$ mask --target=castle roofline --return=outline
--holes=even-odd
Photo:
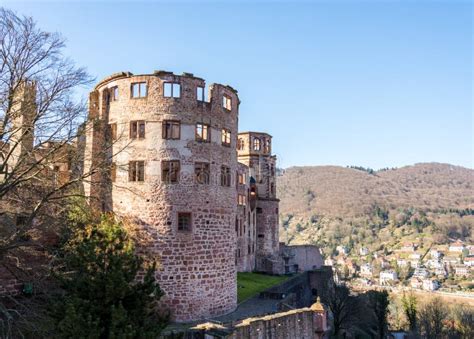
[[[251,134],[257,134],[264,135],[268,136],[272,138],[272,135],[269,134],[265,132],[248,131],[243,131],[245,132],[239,132],[238,135]]]
[[[134,74],[132,72],[126,71],[114,73],[104,78],[95,85],[94,90],[96,90],[100,87],[111,81],[123,78],[126,78],[134,76],[165,76],[186,77],[190,77],[199,80],[205,81],[203,78],[195,76],[194,77],[194,73],[184,72],[180,75],[174,73],[170,71],[160,70],[156,70],[152,73]],[[233,92],[236,94],[239,92],[237,90],[229,85],[222,84],[218,83],[212,83],[209,85],[217,85],[222,86]]]

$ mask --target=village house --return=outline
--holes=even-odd
[[[412,277],[410,280],[410,287],[414,289],[422,289],[423,285],[423,280],[417,277]]]
[[[439,276],[440,277],[446,277],[448,275],[445,267],[443,265],[442,267],[436,268],[434,271],[435,275]]]
[[[454,271],[456,276],[468,276],[470,273],[470,268],[464,265],[458,265],[454,266]]]
[[[340,245],[336,247],[336,249],[339,253],[340,254],[344,255],[345,257],[348,253],[348,250],[346,246],[344,246]]]
[[[465,257],[463,261],[464,265],[466,266],[473,267],[474,265],[474,255],[470,255],[466,257]]]
[[[367,247],[362,247],[361,249],[360,247],[359,253],[361,256],[365,256],[369,254],[369,251]]]
[[[380,285],[387,285],[392,283],[398,280],[398,276],[396,272],[392,270],[388,270],[386,271],[382,271],[380,274],[379,279]]]
[[[422,267],[419,267],[414,270],[413,277],[418,278],[425,278],[429,276],[429,272],[426,268]]]
[[[364,277],[371,278],[373,274],[373,268],[371,264],[366,263],[362,265],[361,264],[360,271],[360,275]]]
[[[400,267],[404,267],[408,266],[409,262],[405,259],[397,259],[397,265]]]
[[[422,282],[422,288],[425,290],[429,291],[433,291],[438,289],[440,285],[439,281],[431,279],[423,279]]]
[[[465,246],[463,242],[458,240],[458,241],[455,242],[450,244],[449,247],[449,252],[461,253],[466,247]]]
[[[417,246],[417,244],[410,242],[406,242],[408,243],[404,243],[401,248],[400,251],[405,252],[414,252],[416,250]]]
[[[430,255],[432,259],[440,259],[442,255],[442,253],[436,249],[432,249],[431,251],[430,249]]]

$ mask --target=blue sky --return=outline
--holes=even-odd
[[[190,72],[211,82],[228,84],[237,89],[241,98],[239,130],[265,131],[274,136],[273,146],[281,168],[296,165],[360,165],[373,168],[396,167],[422,162],[445,162],[472,168],[474,154],[472,99],[472,22],[473,10],[471,1],[379,1],[249,2],[110,2],[48,2],[0,1],[2,5],[21,14],[33,16],[44,30],[61,32],[67,40],[67,54],[99,80],[114,72],[150,73],[157,69],[171,70],[177,73]]]

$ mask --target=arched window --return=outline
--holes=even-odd
[[[253,150],[256,151],[260,151],[261,147],[261,142],[259,138],[254,138],[253,143]]]
[[[239,138],[238,141],[237,146],[238,150],[243,150],[245,146],[245,141],[241,138]]]

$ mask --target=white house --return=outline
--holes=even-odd
[[[461,241],[457,241],[451,244],[450,244],[449,248],[449,252],[455,252],[459,253],[463,251],[465,249],[465,245]]]
[[[344,246],[340,245],[336,247],[336,250],[341,254],[346,255],[348,254],[348,250],[346,246]]]
[[[429,276],[429,273],[427,269],[423,267],[420,267],[416,268],[413,274],[413,277],[418,278],[425,278]]]
[[[440,286],[440,284],[437,280],[427,279],[423,279],[422,282],[422,287],[424,290],[431,291],[437,290]]]
[[[447,272],[445,268],[446,267],[440,267],[435,269],[435,273],[437,276],[441,276],[445,277],[447,276]]]
[[[420,260],[421,258],[421,254],[419,253],[413,253],[409,255],[409,258],[413,260]]]
[[[406,267],[408,265],[408,261],[404,259],[397,259],[397,265],[400,267]]]
[[[457,265],[454,267],[455,273],[455,275],[460,276],[468,276],[470,272],[470,268],[464,265]]]
[[[369,251],[367,247],[364,247],[360,248],[359,252],[361,256],[365,256],[369,254]]]
[[[474,267],[474,256],[468,256],[464,258],[463,262],[465,266]]]
[[[373,271],[372,265],[367,263],[364,263],[360,268],[360,275],[366,277],[372,277]]]
[[[386,285],[390,283],[398,280],[398,277],[396,272],[392,270],[388,270],[386,271],[382,271],[380,274],[379,280],[381,285]]]
[[[431,251],[430,249],[430,254],[431,258],[435,259],[439,259],[442,255],[442,253],[436,249],[432,249]]]

